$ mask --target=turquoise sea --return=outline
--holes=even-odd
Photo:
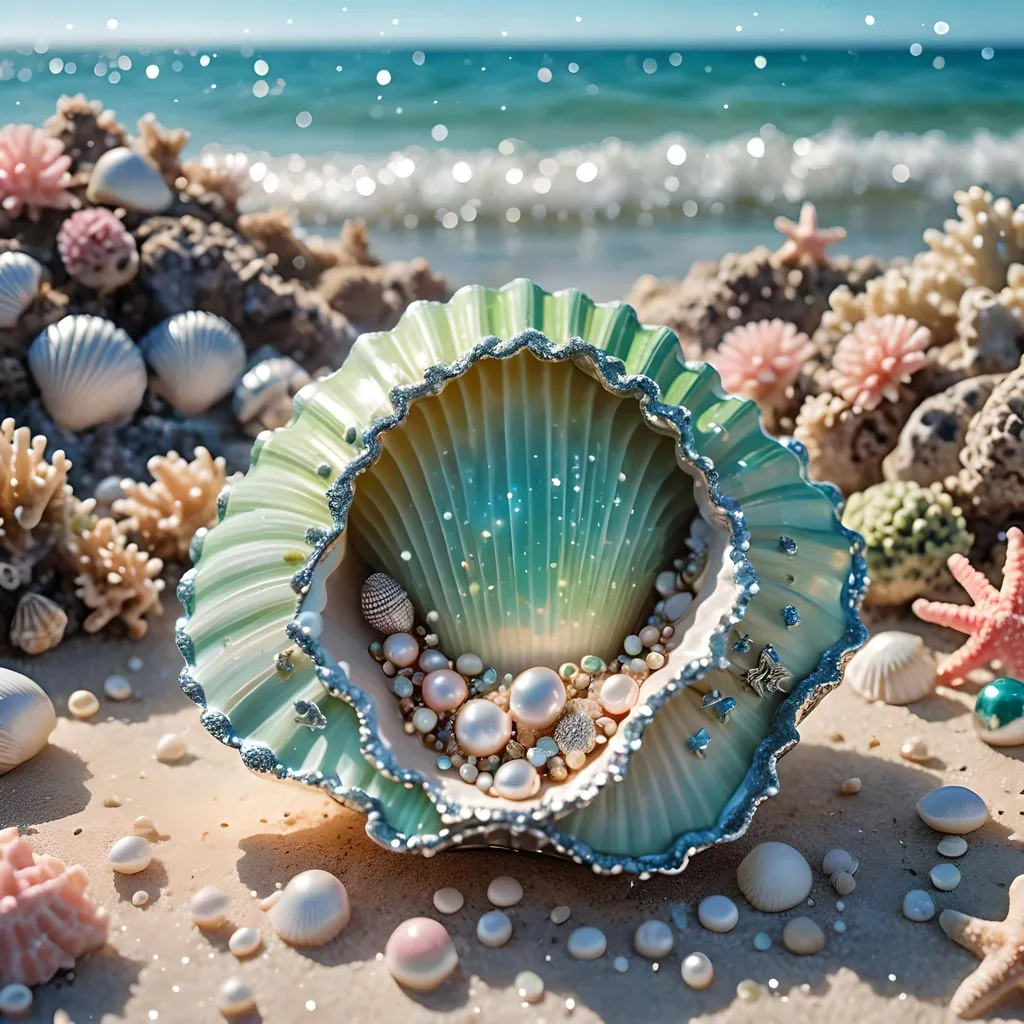
[[[231,164],[248,183],[247,207],[289,207],[307,230],[332,233],[346,216],[363,216],[374,228],[375,245],[386,258],[425,254],[457,283],[478,279],[492,284],[528,272],[554,288],[575,282],[602,297],[615,296],[639,273],[680,274],[692,260],[772,239],[771,219],[812,198],[826,221],[849,228],[848,253],[910,254],[920,247],[920,232],[952,213],[952,191],[979,182],[1020,202],[1024,195],[1024,50],[956,49],[931,40],[927,46],[896,50],[535,50],[329,50],[217,49],[0,52],[0,113],[11,120],[42,122],[62,93],[83,92],[112,108],[130,126],[145,112],[191,132],[190,153]]]

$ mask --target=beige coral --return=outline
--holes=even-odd
[[[117,617],[124,622],[130,635],[136,639],[144,635],[148,626],[145,615],[163,613],[160,597],[165,582],[158,578],[164,563],[128,540],[117,522],[109,518],[103,518],[71,535],[66,544],[66,552],[75,570],[76,594],[92,612],[85,620],[82,628],[89,633],[96,632]],[[92,499],[78,505],[78,515],[85,515],[91,511]]]
[[[832,482],[846,494],[862,490],[882,480],[882,460],[896,445],[900,432],[918,401],[918,396],[908,388],[902,387],[897,401],[884,403],[869,411],[855,411],[841,398],[828,392],[807,398],[797,417],[794,435],[808,450],[810,479]]]
[[[78,957],[104,945],[109,922],[107,912],[87,895],[88,877],[80,866],[67,867],[58,859],[45,855],[35,856],[27,840],[14,827],[0,830],[0,979],[4,983],[31,986],[47,982],[60,970],[73,968]]]
[[[137,123],[139,138],[136,145],[137,150],[159,170],[166,183],[173,189],[178,187],[177,182],[182,175],[182,166],[179,159],[190,138],[190,133],[183,129],[165,129],[157,119],[154,114],[150,113],[143,116]]]
[[[28,427],[16,428],[14,418],[6,418],[0,424],[0,535],[5,545],[22,550],[28,545],[31,531],[43,521],[58,522],[72,490],[65,480],[71,464],[62,450],[55,451],[48,463],[44,455],[48,439],[41,435],[32,437]]]
[[[1024,261],[1024,205],[1015,208],[1007,198],[996,199],[978,185],[956,193],[958,219],[945,221],[944,230],[930,229],[923,236],[929,250],[917,255],[909,265],[889,270],[885,275],[870,282],[860,296],[841,286],[829,296],[831,309],[824,314],[816,340],[821,345],[849,333],[863,319],[901,313],[931,330],[936,344],[943,345],[952,341],[956,333],[959,301],[968,288],[983,287],[998,292],[1013,279],[1019,281],[1024,271],[1016,271],[1013,265]]]
[[[147,462],[147,468],[154,478],[153,484],[122,480],[123,496],[112,503],[114,515],[126,517],[119,525],[127,534],[138,537],[151,553],[162,558],[186,559],[192,537],[198,529],[213,526],[217,520],[217,499],[227,480],[224,457],[214,458],[205,447],[196,447],[191,463],[173,450],[165,456],[155,456]]]

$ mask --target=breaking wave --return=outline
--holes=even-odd
[[[647,224],[659,218],[713,216],[747,208],[764,208],[778,213],[807,198],[824,206],[857,204],[872,207],[924,199],[948,204],[953,191],[977,183],[1020,201],[1024,187],[1024,131],[1007,137],[981,132],[966,140],[938,133],[858,137],[838,127],[810,138],[790,138],[768,127],[756,136],[709,143],[681,134],[670,134],[641,145],[609,138],[596,145],[545,152],[509,139],[496,148],[471,152],[410,147],[383,157],[271,155],[206,147],[202,162],[228,167],[247,180],[246,210],[284,207],[306,224],[323,226],[350,217],[411,228],[435,222],[451,228],[472,221],[549,226],[553,223],[627,220]]]

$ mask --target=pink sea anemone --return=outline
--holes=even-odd
[[[807,335],[798,331],[795,325],[776,318],[743,325],[735,328],[725,334],[717,350],[710,354],[709,360],[721,375],[723,386],[732,393],[752,399],[761,405],[769,405],[784,397],[786,391],[798,376],[804,363],[814,354],[815,349]]]
[[[9,124],[0,129],[0,206],[13,216],[19,216],[25,208],[34,216],[43,208],[66,209],[76,204],[74,198],[66,189],[72,158],[65,154],[63,142],[30,125],[17,125]]]
[[[30,986],[47,982],[58,970],[74,968],[76,958],[103,945],[107,938],[108,914],[85,894],[89,879],[79,865],[68,868],[56,858],[34,854],[27,840],[19,835],[17,828],[0,829],[0,978],[4,984],[15,983]]]
[[[857,324],[852,333],[844,337],[837,346],[829,376],[829,386],[853,408],[860,411],[871,411],[885,399],[895,402],[898,398],[901,383],[908,383],[912,375],[926,364],[925,351],[932,345],[932,336],[929,330],[914,320],[902,315],[888,314],[880,318],[869,318]]]
[[[139,259],[136,241],[113,212],[104,208],[90,208],[75,213],[62,224],[57,241],[62,260],[70,276],[91,287],[104,291],[111,291],[132,280],[138,271]]]

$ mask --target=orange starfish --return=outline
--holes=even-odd
[[[911,609],[920,619],[967,633],[971,638],[940,664],[937,681],[946,685],[960,685],[968,672],[996,660],[1001,662],[1004,674],[1017,678],[1024,678],[1024,532],[1013,526],[1007,532],[1007,548],[1001,590],[997,590],[980,571],[972,567],[966,557],[955,553],[947,562],[951,573],[973,599],[974,607],[917,599]]]
[[[947,909],[940,916],[940,925],[947,936],[982,959],[980,966],[961,983],[951,1000],[950,1008],[955,1015],[963,1019],[975,1019],[1002,1000],[1009,997],[1018,987],[1024,987],[1024,875],[1020,875],[1010,884],[1008,913],[1004,921],[988,921]]]
[[[805,256],[810,263],[825,264],[829,262],[826,250],[828,246],[846,238],[846,231],[843,227],[819,228],[816,210],[812,203],[806,201],[801,208],[799,222],[794,222],[785,217],[777,217],[774,222],[774,227],[788,238],[776,254],[784,263],[800,263]]]

